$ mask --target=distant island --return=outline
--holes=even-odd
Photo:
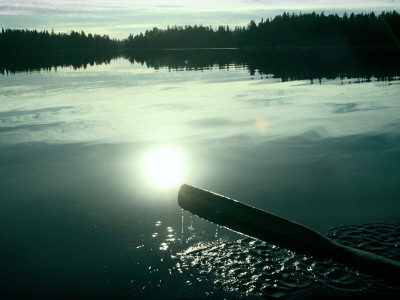
[[[0,36],[0,74],[5,75],[20,72],[55,71],[59,68],[71,67],[77,69],[93,65],[108,64],[115,58],[125,58],[133,64],[138,63],[154,69],[165,68],[172,70],[186,70],[211,68],[215,66],[228,69],[230,65],[241,66],[249,71],[250,75],[257,73],[264,77],[273,74],[284,80],[334,78],[352,78],[390,80],[400,75],[400,15],[395,11],[381,14],[344,14],[343,16],[312,13],[306,14],[284,14],[257,23],[252,20],[247,26],[231,28],[225,25],[214,28],[202,26],[175,26],[164,29],[153,28],[135,36],[131,35],[121,40],[111,39],[108,35],[87,34],[82,31],[72,31],[68,33],[57,33],[45,30],[1,29]]]
[[[83,32],[75,31],[68,33],[56,33],[52,31],[43,31],[18,29],[6,29],[2,28],[0,36],[0,55],[5,53],[36,52],[49,52],[62,51],[66,52],[89,51],[99,51],[111,53],[124,52],[131,50],[162,49],[213,48],[243,48],[247,49],[258,48],[288,49],[293,48],[339,48],[344,47],[367,48],[400,48],[400,16],[397,11],[389,12],[362,14],[346,13],[342,16],[321,13],[293,14],[285,13],[270,19],[262,20],[258,23],[251,21],[246,27],[238,27],[220,26],[216,28],[205,26],[169,26],[165,29],[154,28],[136,36],[130,35],[124,40],[111,39],[106,35],[94,35]]]

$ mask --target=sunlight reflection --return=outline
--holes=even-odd
[[[268,123],[267,120],[261,117],[257,117],[255,121],[257,129],[260,134],[265,135],[267,131],[268,127]]]
[[[169,187],[174,186],[180,183],[183,177],[184,170],[183,161],[183,156],[182,152],[178,148],[170,147],[161,147],[152,150],[147,153],[142,161],[144,174],[149,182],[158,187],[165,188]]]

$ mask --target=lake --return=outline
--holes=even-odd
[[[307,226],[343,243],[399,260],[400,222],[400,81],[399,54],[383,55],[331,49],[323,52],[312,50],[293,51],[285,49],[269,52],[209,49],[143,52],[125,54],[119,57],[83,58],[66,56],[63,63],[58,56],[33,60],[3,61],[0,78],[0,292],[7,298],[59,297],[82,298],[290,298],[397,298],[400,288],[332,261],[319,261],[224,229],[181,210],[176,200],[181,183],[186,183],[219,193]]]

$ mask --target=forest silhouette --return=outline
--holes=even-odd
[[[400,15],[394,11],[377,15],[373,12],[369,14],[345,14],[341,17],[336,14],[332,15],[318,14],[314,12],[309,14],[291,14],[286,13],[277,16],[271,20],[262,20],[257,24],[253,20],[245,27],[236,27],[232,29],[227,26],[219,26],[215,31],[212,27],[196,26],[176,26],[165,29],[154,28],[136,36],[130,35],[123,43],[123,49],[144,49],[148,48],[155,49],[198,48],[240,48],[263,47],[276,48],[339,47],[361,47],[376,48],[399,47],[400,33]]]
[[[85,68],[89,65],[108,63],[114,58],[119,56],[119,42],[116,40],[112,40],[106,35],[101,36],[89,34],[87,35],[83,32],[72,31],[68,34],[44,31],[16,29],[2,29],[0,36],[0,73],[5,74],[19,72],[57,69],[59,67]]]
[[[220,26],[216,29],[202,26],[175,26],[164,29],[153,28],[135,36],[130,35],[124,40],[111,39],[106,35],[94,35],[83,32],[57,33],[53,31],[44,31],[2,28],[0,36],[0,73],[5,74],[18,72],[55,69],[62,67],[84,68],[88,65],[108,63],[114,58],[123,57],[128,59],[133,63],[140,63],[152,68],[166,67],[177,70],[192,68],[202,69],[217,65],[223,68],[233,65],[246,67],[252,76],[257,70],[260,74],[272,74],[285,80],[348,77],[358,77],[388,79],[398,75],[400,54],[400,15],[394,11],[378,14],[344,14],[343,16],[312,13],[308,14],[291,14],[285,13],[272,19],[262,20],[258,23],[251,21],[247,26],[231,28],[227,26]],[[223,50],[210,50],[210,48],[226,48]],[[192,49],[203,49],[198,52]],[[177,49],[187,49],[182,52]]]

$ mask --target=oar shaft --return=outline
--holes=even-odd
[[[284,248],[300,253],[312,256],[316,258],[331,259],[344,263],[361,271],[375,275],[385,279],[399,283],[400,277],[400,263],[371,253],[341,245],[333,241],[309,228],[286,219],[217,194],[188,185],[182,185],[178,195],[178,203],[184,209],[212,222],[226,227],[230,229],[259,239],[278,246]]]

